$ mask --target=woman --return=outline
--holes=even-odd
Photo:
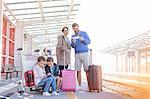
[[[58,40],[56,48],[56,54],[57,60],[57,64],[59,67],[60,71],[64,69],[64,51],[65,53],[65,67],[67,70],[69,63],[70,65],[70,57],[71,53],[70,55],[71,51],[71,44],[69,38],[67,37],[68,33],[68,29],[69,31],[68,27],[63,27],[62,32],[63,34],[59,36],[58,35]]]
[[[58,93],[60,90],[60,88],[62,84],[62,79],[63,78],[59,77],[59,69],[57,65],[57,64],[54,63],[54,59],[52,57],[48,57],[47,60],[47,65],[45,66],[45,70],[47,75],[51,75],[55,77],[56,79],[56,89]]]

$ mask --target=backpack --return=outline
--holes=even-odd
[[[24,74],[26,86],[31,87],[29,86],[34,86],[35,85],[34,80],[34,75],[33,70],[29,70],[24,73]]]

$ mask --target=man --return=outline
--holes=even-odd
[[[75,50],[75,69],[77,72],[77,76],[79,87],[78,91],[79,90],[82,88],[81,85],[81,67],[83,63],[84,70],[86,73],[87,81],[88,79],[88,75],[89,59],[89,55],[88,50],[89,52],[88,45],[89,43],[90,45],[90,41],[91,42],[89,37],[86,32],[82,31],[79,30],[79,25],[77,23],[73,23],[72,26],[73,29],[75,33],[76,34],[72,35],[71,41],[71,45]]]
[[[44,85],[44,90],[43,95],[46,96],[51,96],[51,94],[49,92],[50,87],[52,84],[52,95],[59,95],[56,91],[56,80],[53,76],[49,75],[46,75],[45,68],[44,70],[45,64],[45,58],[43,56],[39,56],[41,57],[38,57],[37,62],[37,66],[36,64],[33,68],[35,83],[37,85]]]

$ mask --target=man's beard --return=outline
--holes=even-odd
[[[75,32],[76,34],[79,33],[79,30],[76,30]]]

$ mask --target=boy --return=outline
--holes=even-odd
[[[45,66],[45,70],[47,75],[51,75],[55,77],[57,82],[56,87],[57,92],[59,92],[60,88],[62,84],[62,78],[58,76],[59,74],[59,67],[54,63],[54,59],[52,57],[48,57],[47,60],[47,65]]]

